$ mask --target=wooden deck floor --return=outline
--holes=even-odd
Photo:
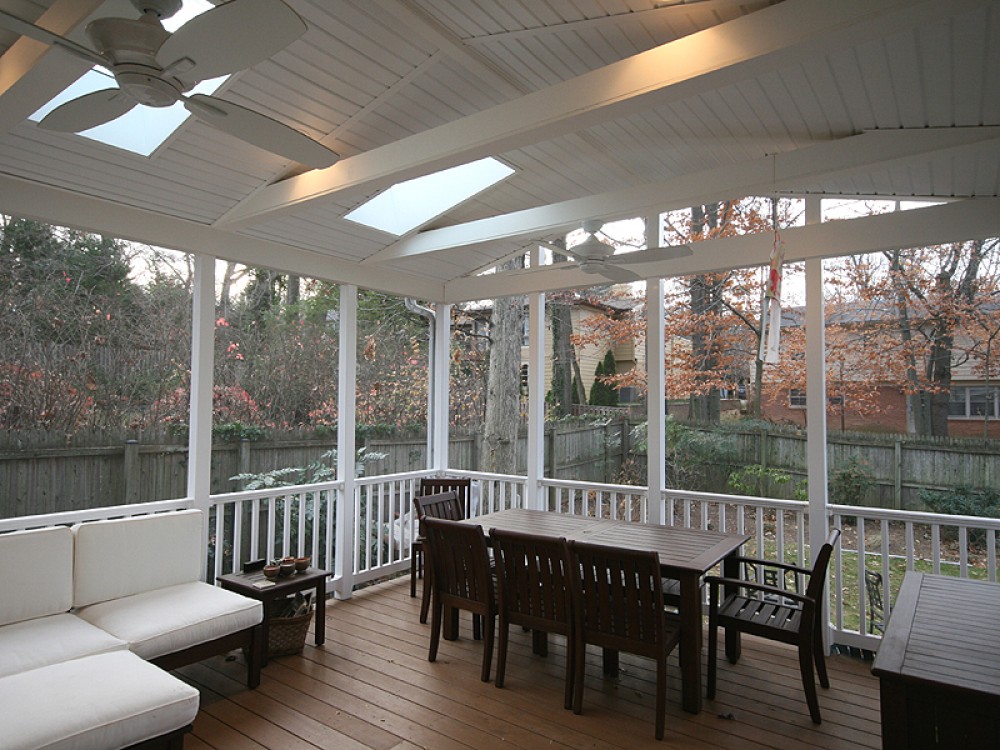
[[[467,616],[463,617],[461,640],[442,643],[437,663],[426,661],[429,627],[418,623],[419,599],[411,599],[406,577],[362,590],[350,601],[332,602],[327,611],[325,646],[315,648],[310,634],[303,655],[273,659],[265,669],[260,687],[252,692],[242,684],[245,673],[241,660],[212,660],[180,670],[179,675],[201,690],[201,709],[186,746],[190,750],[209,748],[294,750],[316,748],[396,750],[471,748],[673,748],[696,749],[821,748],[830,750],[880,747],[878,684],[864,661],[841,655],[828,658],[832,687],[819,695],[824,721],[818,728],[810,722],[800,687],[795,651],[782,645],[745,637],[743,657],[738,665],[720,664],[719,696],[697,716],[681,711],[676,653],[671,657],[666,735],[662,743],[653,739],[655,675],[646,659],[621,655],[622,676],[612,681],[601,676],[599,651],[590,654],[583,715],[562,709],[564,640],[553,635],[547,659],[531,654],[530,634],[514,629],[504,689],[480,681],[481,643],[473,641]]]

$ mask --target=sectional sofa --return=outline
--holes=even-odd
[[[243,646],[248,654],[248,688],[258,686],[263,653],[261,603],[200,581],[200,562],[205,555],[201,511],[189,510],[0,534],[0,711],[4,716],[1,745],[9,750],[90,748],[181,748],[200,705],[198,691],[165,671]]]

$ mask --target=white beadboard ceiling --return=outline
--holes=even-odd
[[[915,211],[907,220],[853,220],[851,230],[789,230],[785,239],[789,260],[898,245],[1000,235],[1000,3],[995,0],[337,0],[286,0],[308,23],[308,33],[271,59],[232,77],[218,95],[290,124],[338,151],[343,160],[326,171],[308,171],[191,120],[149,159],[74,136],[43,131],[25,118],[88,67],[60,51],[0,30],[0,212],[26,215],[142,241],[441,302],[593,283],[578,271],[545,269],[477,277],[476,272],[539,239],[559,238],[586,218],[623,218],[752,194],[806,194],[944,198],[949,204]],[[483,156],[491,154],[515,168],[513,176],[401,239],[345,221],[343,214],[394,182]],[[769,243],[749,238],[699,244],[694,257],[637,268],[645,275],[668,275],[765,261]],[[0,8],[59,32],[77,35],[84,16],[123,7],[91,0],[0,0]]]

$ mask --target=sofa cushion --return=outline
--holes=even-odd
[[[0,578],[0,625],[69,611],[72,604],[73,560],[73,534],[66,526],[0,534],[0,569],[5,573]]]
[[[0,704],[3,708],[2,746],[8,750],[24,750],[44,747],[50,750],[85,750],[123,748],[184,727],[193,722],[199,707],[199,694],[197,690],[127,651],[119,651],[64,662],[0,678]]]
[[[130,650],[146,659],[153,659],[257,625],[263,620],[263,609],[260,602],[202,582],[190,582],[103,602],[76,610],[75,615],[129,643]]]
[[[127,648],[127,643],[69,613],[62,613],[6,625],[0,628],[0,677],[46,666],[68,660]]]
[[[188,510],[135,517],[82,523],[74,527],[75,541],[75,559],[73,605],[80,607],[199,579],[201,563],[207,553],[202,536],[202,511]]]

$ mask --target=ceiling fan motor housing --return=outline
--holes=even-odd
[[[181,90],[165,79],[159,76],[157,71],[137,65],[119,65],[114,68],[115,78],[120,88],[141,104],[152,107],[169,107],[179,100],[181,94]]]

